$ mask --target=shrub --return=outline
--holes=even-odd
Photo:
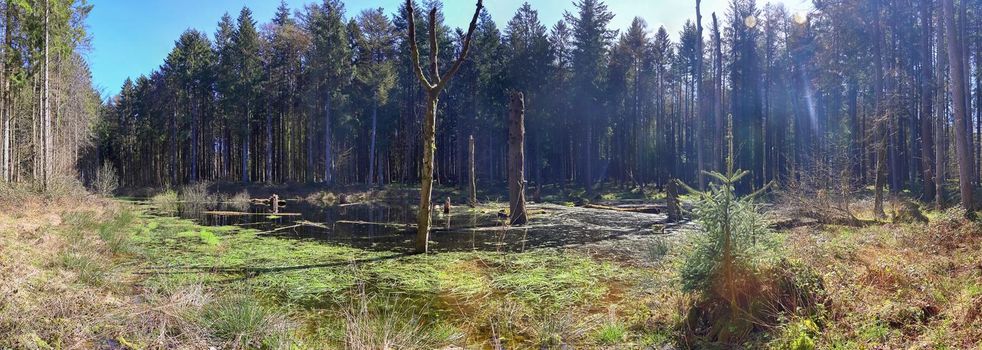
[[[120,184],[116,169],[110,163],[106,162],[98,169],[97,169],[93,183],[92,182],[93,189],[97,194],[108,197],[113,195],[113,194],[118,188]]]
[[[179,201],[190,203],[207,203],[215,201],[216,197],[211,195],[208,189],[210,183],[204,182],[198,182],[182,187],[178,196]]]
[[[173,189],[167,189],[163,191],[152,196],[150,199],[151,202],[157,205],[163,205],[176,203],[178,200],[178,195]]]

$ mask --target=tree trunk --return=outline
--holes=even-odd
[[[948,46],[947,51],[949,59],[950,87],[955,118],[955,126],[954,131],[955,137],[956,153],[958,160],[959,182],[962,206],[969,211],[974,210],[972,181],[973,177],[973,165],[969,140],[966,128],[966,107],[967,103],[965,86],[965,71],[964,58],[962,54],[961,42],[956,34],[954,15],[953,0],[943,0],[943,14]]]
[[[314,181],[315,167],[315,141],[316,137],[315,128],[315,118],[309,114],[307,115],[306,134],[306,168],[304,172],[304,177],[306,182],[310,183]]]
[[[264,177],[263,181],[267,183],[272,183],[273,177],[273,134],[272,111],[266,111],[265,124],[265,158]]]
[[[376,146],[377,124],[378,101],[376,94],[373,98],[371,124],[369,158],[369,168],[368,183],[371,187],[375,185],[376,155]]]
[[[525,158],[524,151],[525,132],[524,121],[525,106],[523,93],[519,92],[513,92],[510,97],[509,115],[508,162],[508,180],[510,211],[510,225],[523,225],[527,223],[528,219],[526,211],[524,167]]]
[[[434,156],[436,145],[435,135],[436,113],[439,91],[431,91],[427,95],[426,113],[423,120],[423,156],[421,168],[421,189],[419,209],[417,220],[417,236],[415,242],[415,248],[417,252],[424,253],[428,251],[429,228],[431,223],[431,203],[434,163]]]
[[[704,127],[704,120],[703,107],[705,99],[702,89],[703,51],[703,31],[701,9],[701,0],[696,0],[697,30],[696,53],[696,57],[695,88],[698,105],[695,109],[696,120],[695,127],[695,142],[693,143],[696,148],[698,168],[697,175],[700,189],[704,189],[705,181],[703,172],[705,169],[702,138]]]
[[[11,183],[10,169],[11,159],[10,145],[11,127],[10,123],[8,91],[9,89],[9,75],[7,71],[6,58],[11,46],[11,15],[10,4],[5,2],[4,11],[4,34],[2,48],[0,48],[0,133],[0,159],[0,179],[5,183]]]
[[[242,157],[241,162],[242,172],[241,176],[244,183],[251,183],[250,170],[250,153],[251,131],[250,123],[251,119],[251,111],[247,106],[246,113],[246,121],[243,126],[244,129],[242,147]]]
[[[50,69],[49,65],[50,61],[49,56],[49,38],[50,34],[49,21],[49,2],[45,0],[44,45],[44,82],[43,105],[43,117],[42,138],[43,148],[42,152],[43,156],[43,169],[42,173],[43,181],[43,186],[46,191],[49,187],[52,175],[51,158],[51,123],[49,97],[49,73]]]
[[[715,44],[715,80],[714,117],[715,121],[714,150],[714,164],[717,171],[722,171],[723,133],[724,124],[723,121],[723,75],[721,35],[719,30],[717,17],[715,13],[712,14],[713,22],[713,29]]]
[[[923,200],[928,201],[935,197],[935,189],[933,164],[934,150],[934,143],[932,123],[933,118],[933,90],[930,86],[933,82],[933,66],[931,55],[931,27],[932,11],[931,0],[922,0],[921,5],[921,20],[922,30],[921,43],[922,47],[921,56],[921,84],[919,84],[919,92],[921,99],[920,125],[921,157],[923,184]]]
[[[333,174],[334,162],[333,155],[331,151],[333,142],[331,130],[332,114],[332,99],[329,92],[325,97],[324,118],[325,126],[324,124],[325,138],[324,151],[325,163],[324,182],[328,185],[333,185]]]
[[[178,185],[177,180],[177,129],[177,110],[176,107],[172,112],[170,123],[170,138],[168,170],[168,174],[170,178],[170,186],[175,187]]]
[[[190,182],[195,183],[198,179],[198,138],[199,107],[194,98],[191,98],[192,107],[191,130],[191,144],[190,167]]]
[[[883,207],[883,193],[886,181],[887,143],[887,117],[883,110],[883,61],[881,44],[882,38],[880,15],[879,0],[874,0],[874,12],[871,17],[873,22],[874,30],[873,56],[874,62],[873,80],[874,96],[874,116],[875,158],[876,158],[874,188],[874,215],[878,218],[885,218],[885,213]]]
[[[471,207],[477,206],[476,182],[475,151],[475,143],[474,136],[470,134],[469,139],[468,153],[469,155],[468,177],[469,179],[469,196],[468,202]]]

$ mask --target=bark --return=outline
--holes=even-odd
[[[272,111],[267,111],[265,119],[265,155],[264,182],[271,183],[273,179],[273,134]]]
[[[325,138],[324,151],[325,167],[324,180],[325,184],[329,185],[333,184],[333,179],[334,161],[332,151],[332,134],[331,130],[332,116],[332,99],[330,93],[325,96],[324,119],[325,124],[324,126]]]
[[[525,160],[524,149],[525,135],[524,116],[525,110],[524,97],[521,92],[513,92],[510,98],[509,115],[509,129],[508,148],[509,152],[508,167],[508,181],[510,209],[510,225],[523,225],[527,223],[528,219],[526,210],[524,166]]]
[[[723,135],[723,79],[722,51],[721,36],[715,11],[712,15],[713,21],[713,29],[715,44],[715,80],[714,117],[715,121],[714,150],[714,157],[715,169],[722,170]]]
[[[45,0],[44,45],[44,79],[43,110],[43,117],[42,138],[43,148],[42,152],[43,156],[43,169],[42,173],[43,179],[43,186],[46,191],[50,184],[52,174],[51,161],[51,123],[49,97],[49,82],[50,78],[49,39],[50,34],[49,21],[49,2]]]
[[[170,178],[170,185],[175,187],[178,185],[177,180],[177,112],[178,114],[176,107],[172,112],[170,123],[170,146],[168,170],[168,174]]]
[[[251,182],[250,171],[250,153],[251,131],[250,123],[251,119],[251,112],[247,107],[246,116],[246,121],[244,126],[244,130],[242,146],[242,157],[241,161],[242,173],[242,180],[245,184]]]
[[[703,49],[703,31],[701,9],[701,0],[696,0],[697,30],[695,83],[696,95],[698,99],[699,107],[696,108],[695,139],[694,145],[696,148],[698,168],[698,180],[700,189],[704,189],[705,180],[703,173],[705,169],[702,138],[704,127],[704,116],[702,107],[705,101],[702,89]]]
[[[667,222],[677,222],[682,221],[681,208],[678,196],[678,189],[677,180],[673,178],[669,180],[666,186],[667,217]]]
[[[376,154],[376,146],[377,124],[378,103],[376,95],[373,99],[370,136],[369,159],[369,166],[368,185],[375,186]]]
[[[428,252],[428,245],[429,229],[431,222],[430,203],[432,194],[433,174],[434,166],[435,138],[436,110],[438,103],[438,99],[435,93],[429,93],[427,97],[426,114],[424,115],[422,135],[423,145],[423,158],[421,168],[421,191],[419,209],[417,220],[418,230],[415,245],[416,251],[423,253]]]
[[[970,129],[966,128],[967,112],[966,108],[967,102],[965,84],[965,64],[960,41],[957,36],[954,20],[953,0],[943,0],[943,14],[948,45],[947,50],[949,61],[950,88],[952,96],[955,115],[955,126],[954,131],[955,137],[956,155],[958,160],[959,182],[962,206],[966,210],[972,211],[974,207],[972,182],[973,178],[973,165],[968,134]]]
[[[883,206],[883,195],[886,179],[887,146],[886,115],[883,110],[883,61],[881,44],[882,34],[880,19],[879,0],[874,0],[874,12],[872,18],[874,29],[874,41],[873,45],[874,55],[873,85],[874,91],[874,114],[875,154],[876,158],[874,188],[874,215],[878,218],[886,218]]]
[[[314,163],[315,155],[315,120],[312,116],[308,115],[307,119],[306,152],[306,167],[304,174],[307,183],[313,182],[315,171],[315,161]]]
[[[936,122],[935,131],[935,184],[936,188],[935,193],[935,204],[937,210],[942,210],[945,200],[944,196],[945,170],[945,164],[947,147],[945,130],[947,123],[945,114],[946,112],[946,86],[944,70],[944,63],[945,55],[939,47],[943,42],[944,36],[942,28],[938,28],[935,32],[936,42],[938,46],[935,69],[936,82],[935,87],[936,105],[937,105],[935,118]]]
[[[12,136],[9,90],[10,90],[8,66],[6,65],[7,59],[7,54],[11,47],[11,17],[12,11],[9,3],[4,8],[5,14],[3,47],[0,53],[0,124],[0,129],[2,129],[2,142],[0,150],[0,179],[7,183],[11,182],[11,134]]]
[[[920,123],[921,161],[923,184],[923,199],[927,201],[935,197],[934,170],[933,172],[934,143],[932,123],[933,109],[933,91],[930,84],[934,83],[931,53],[931,24],[932,12],[931,0],[922,0],[921,5],[921,23],[923,32],[921,38],[922,49],[921,54],[921,82],[919,90],[921,101]]]
[[[883,205],[884,198],[884,188],[886,180],[886,163],[887,159],[886,140],[886,122],[882,120],[877,120],[874,132],[877,139],[875,152],[876,158],[874,188],[874,215],[881,219],[886,217]]]
[[[194,98],[191,98],[192,108],[191,131],[191,144],[190,167],[190,180],[192,183],[197,181],[198,177],[198,134],[199,108]]]
[[[469,159],[468,173],[469,191],[469,198],[468,202],[471,207],[475,207],[478,202],[477,200],[476,187],[476,179],[475,156],[475,143],[474,136],[470,134],[469,141],[468,151]]]

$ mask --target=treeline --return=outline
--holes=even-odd
[[[0,186],[12,184],[25,184],[41,189],[72,182],[81,174],[83,179],[93,176],[95,160],[93,126],[100,118],[102,104],[98,93],[93,89],[88,64],[82,56],[89,46],[83,22],[92,7],[83,0],[19,0],[15,1],[0,1],[0,113]]]
[[[909,189],[933,199],[946,177],[956,177],[970,190],[982,165],[982,0],[955,0],[947,14],[941,0],[862,0],[816,1],[810,13],[791,13],[780,5],[760,5],[752,0],[733,0],[725,13],[702,14],[693,1],[692,16],[674,40],[664,27],[652,28],[639,16],[622,32],[609,27],[614,15],[601,0],[577,0],[561,21],[549,27],[540,22],[536,10],[526,2],[502,28],[484,12],[480,17],[467,61],[439,99],[435,179],[442,184],[466,186],[468,137],[475,137],[478,181],[502,185],[506,178],[506,92],[520,90],[526,98],[528,176],[531,185],[662,184],[674,177],[695,185],[704,182],[701,170],[719,169],[723,161],[725,119],[733,115],[738,167],[753,171],[746,191],[771,181],[792,182],[820,167],[832,168],[859,187],[874,183],[878,189],[898,192]],[[324,182],[330,184],[415,182],[419,179],[421,126],[426,97],[411,68],[405,5],[389,16],[380,8],[349,16],[339,0],[327,0],[293,12],[282,4],[271,22],[258,27],[247,7],[235,18],[223,16],[213,39],[196,30],[185,31],[159,70],[124,83],[121,93],[105,105],[99,143],[101,156],[117,165],[126,186],[178,185],[199,180],[282,182]],[[426,0],[419,9],[437,8],[439,61],[444,66],[459,52],[464,32],[444,25],[440,1]],[[428,68],[428,37],[420,37],[422,65]],[[417,27],[427,28],[428,15],[416,13]]]

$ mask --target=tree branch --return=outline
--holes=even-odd
[[[466,35],[460,55],[449,70],[442,77],[436,88],[438,90],[442,89],[446,83],[448,81],[453,77],[460,68],[463,62],[466,58],[470,48],[470,44],[473,33],[476,29],[478,18],[483,7],[483,0],[477,0],[476,9]]]
[[[439,48],[436,37],[437,35],[436,18],[437,10],[434,6],[429,13],[429,42],[431,50],[430,51],[430,68],[432,76],[436,80],[435,84],[439,85],[442,79],[439,74],[438,65],[438,58]]]
[[[424,73],[420,63],[420,56],[416,39],[415,24],[415,10],[412,3],[413,0],[406,0],[406,6],[408,14],[408,30],[410,46],[410,52],[411,60],[413,65],[412,69],[423,86],[428,92],[436,87],[429,82]]]

